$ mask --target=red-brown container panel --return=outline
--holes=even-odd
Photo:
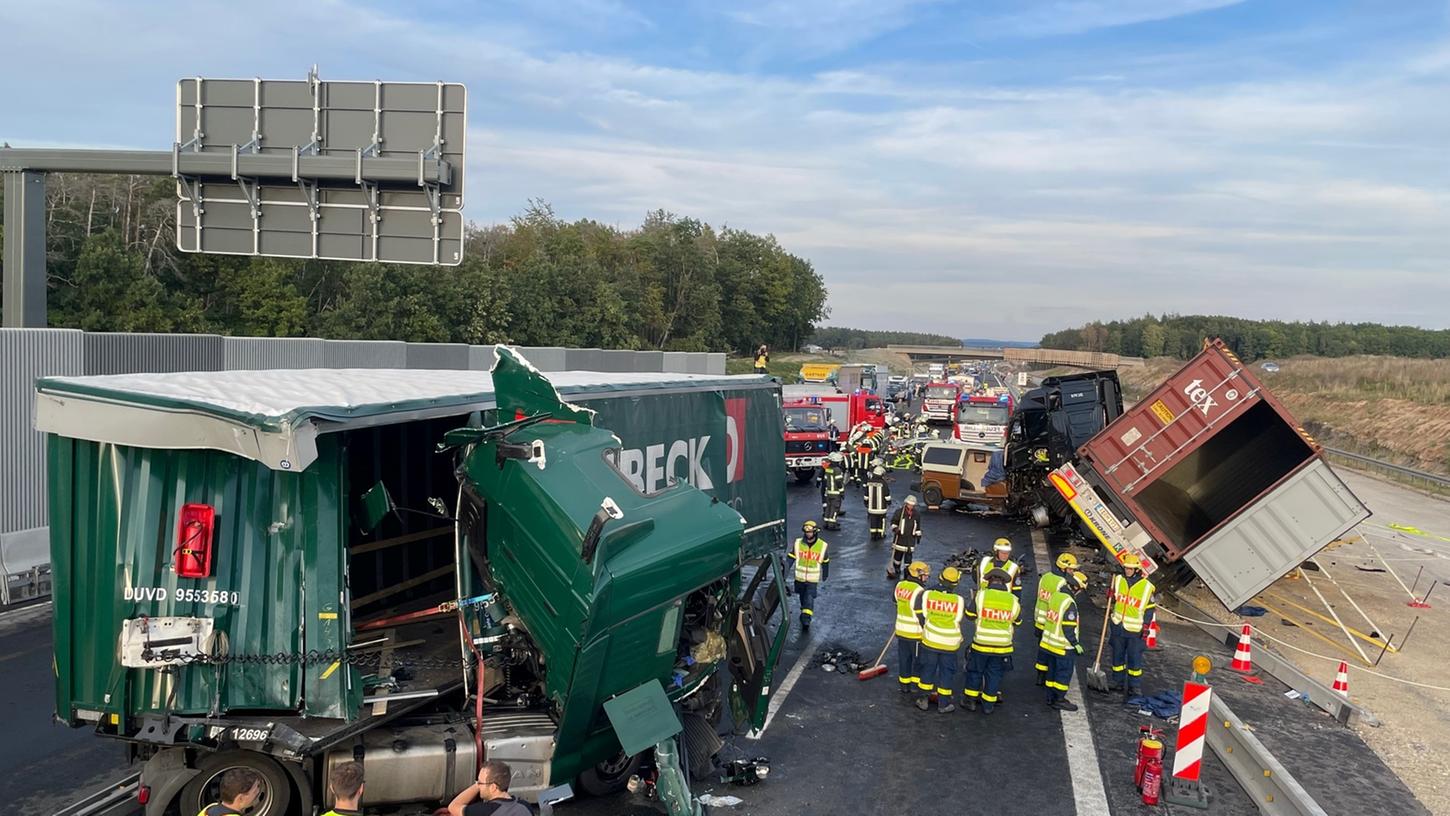
[[[1287,409],[1266,390],[1250,368],[1229,352],[1219,340],[1214,343],[1079,449],[1099,481],[1152,530],[1172,556],[1177,556],[1315,456],[1320,447],[1302,430]]]

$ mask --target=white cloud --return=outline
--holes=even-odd
[[[1054,36],[1169,19],[1218,9],[1239,4],[1245,0],[1053,0],[1049,2],[1025,2],[1025,9],[986,24],[987,30],[1024,36]]]

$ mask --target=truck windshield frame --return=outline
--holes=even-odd
[[[828,430],[830,410],[820,406],[810,407],[788,407],[782,409],[782,416],[786,432],[824,432]]]
[[[955,399],[958,395],[959,391],[956,386],[938,385],[936,386],[929,386],[925,389],[924,398],[929,399]]]
[[[1008,425],[1009,415],[1005,406],[998,404],[990,404],[992,405],[964,403],[959,408],[958,424],[975,424]]]

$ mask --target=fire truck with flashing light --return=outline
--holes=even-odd
[[[833,424],[831,410],[818,396],[783,401],[782,408],[785,448],[785,467],[802,483],[810,481],[827,456],[837,448],[837,433],[832,432]]]

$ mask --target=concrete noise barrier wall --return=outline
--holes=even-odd
[[[0,539],[0,567],[8,563],[4,546],[21,547],[15,534],[24,531],[27,548],[48,522],[46,503],[46,460],[43,436],[33,430],[34,382],[39,377],[133,373],[288,368],[358,368],[490,370],[496,356],[492,345],[446,344],[304,338],[230,337],[208,334],[91,333],[67,329],[0,329],[0,451],[6,459],[0,467],[0,534],[12,534]],[[514,347],[541,371],[661,372],[724,375],[726,355],[716,353],[587,349],[552,347]],[[28,550],[8,554],[9,564],[30,564],[32,553]]]

